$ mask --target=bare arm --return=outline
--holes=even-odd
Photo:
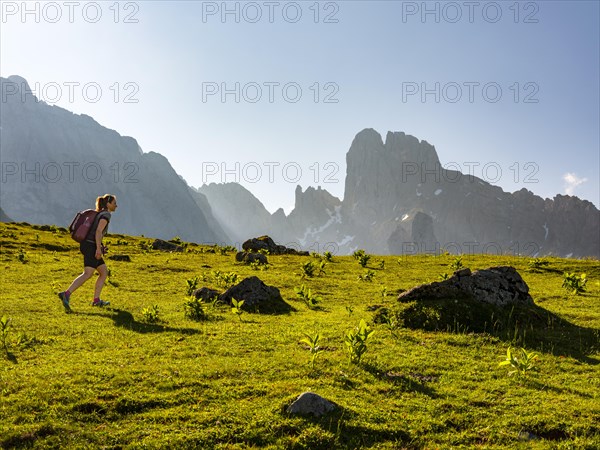
[[[102,257],[102,253],[101,249],[102,245],[103,232],[109,222],[105,219],[100,219],[95,233],[96,249],[96,253],[95,255],[98,260]]]

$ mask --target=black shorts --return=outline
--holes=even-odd
[[[102,258],[96,259],[95,255],[96,251],[96,244],[88,241],[80,242],[80,251],[84,257],[84,267],[89,267],[96,268],[100,266],[106,264]]]

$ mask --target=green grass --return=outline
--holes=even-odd
[[[460,327],[442,331],[390,327],[373,321],[378,306],[395,309],[397,294],[418,284],[437,280],[454,260],[453,256],[403,256],[378,256],[366,266],[375,273],[370,283],[357,280],[364,270],[353,257],[334,256],[323,274],[302,278],[302,265],[313,257],[269,255],[269,270],[258,270],[235,262],[234,253],[189,244],[184,254],[142,250],[149,238],[111,235],[110,254],[130,254],[132,262],[107,261],[112,276],[102,295],[112,306],[104,310],[91,307],[94,278],[72,295],[73,314],[65,314],[56,293],[65,289],[82,270],[82,259],[76,245],[62,229],[0,223],[0,316],[13,318],[8,336],[9,352],[0,354],[0,448],[290,448],[294,449],[345,448],[600,448],[600,266],[597,260],[548,259],[548,266],[531,268],[528,257],[463,255],[462,264],[474,270],[497,265],[514,265],[528,284],[538,309],[547,313],[543,327],[472,333]],[[228,305],[204,305],[209,318],[199,322],[186,319],[187,280],[199,276],[199,284],[224,292],[210,272],[237,273],[239,280],[252,275],[277,288],[294,309],[290,314],[273,315],[244,313],[242,323]],[[319,419],[287,416],[284,409],[301,393],[310,389],[341,406],[336,412]],[[359,365],[349,364],[343,337],[363,319],[375,330]],[[498,366],[510,345],[540,354],[527,377],[508,376],[509,368]],[[576,296],[562,288],[563,272],[587,273],[587,292]],[[306,334],[319,333],[322,350],[311,369],[309,347],[301,342]],[[321,299],[317,309],[309,309],[294,290],[303,284]],[[148,323],[141,312],[158,304],[160,322]],[[525,440],[528,432],[540,439]]]

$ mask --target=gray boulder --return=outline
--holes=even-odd
[[[119,254],[114,254],[116,255],[112,255],[108,256],[108,259],[115,261],[131,262],[131,258],[129,255]]]
[[[152,246],[153,250],[167,251],[174,252],[183,252],[184,248],[180,246],[170,242],[159,239],[157,239],[153,242]]]
[[[270,254],[278,255],[289,254],[308,256],[310,252],[306,251],[301,251],[281,245],[276,244],[268,235],[249,239],[242,244],[242,248],[247,252],[258,252],[265,249]]]
[[[250,312],[271,313],[283,313],[292,311],[292,307],[283,300],[279,290],[275,287],[267,285],[256,276],[252,276],[244,279],[236,285],[231,287],[224,293],[219,296],[219,300],[228,304],[232,304],[232,298],[238,301],[244,299],[243,309]]]
[[[470,269],[464,269],[457,271],[448,280],[421,285],[400,294],[397,299],[402,302],[408,302],[417,300],[456,299],[469,298],[480,302],[503,307],[511,305],[534,306],[534,301],[530,295],[528,286],[514,267],[506,266],[500,266],[477,271],[471,273]]]
[[[219,296],[219,292],[215,290],[205,287],[203,287],[194,291],[193,291],[192,295],[196,298],[206,302],[212,301],[215,297]]]
[[[335,403],[329,401],[315,393],[309,392],[304,392],[287,408],[287,414],[310,415],[319,417],[336,409]]]
[[[259,264],[268,264],[268,260],[265,254],[259,253],[238,252],[235,258],[237,262],[243,262],[248,264],[256,262]]]

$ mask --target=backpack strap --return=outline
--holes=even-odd
[[[86,241],[95,242],[95,235],[100,219],[105,219],[107,222],[107,227],[110,222],[110,213],[107,211],[100,211],[96,216],[94,220],[94,222],[86,238]]]

